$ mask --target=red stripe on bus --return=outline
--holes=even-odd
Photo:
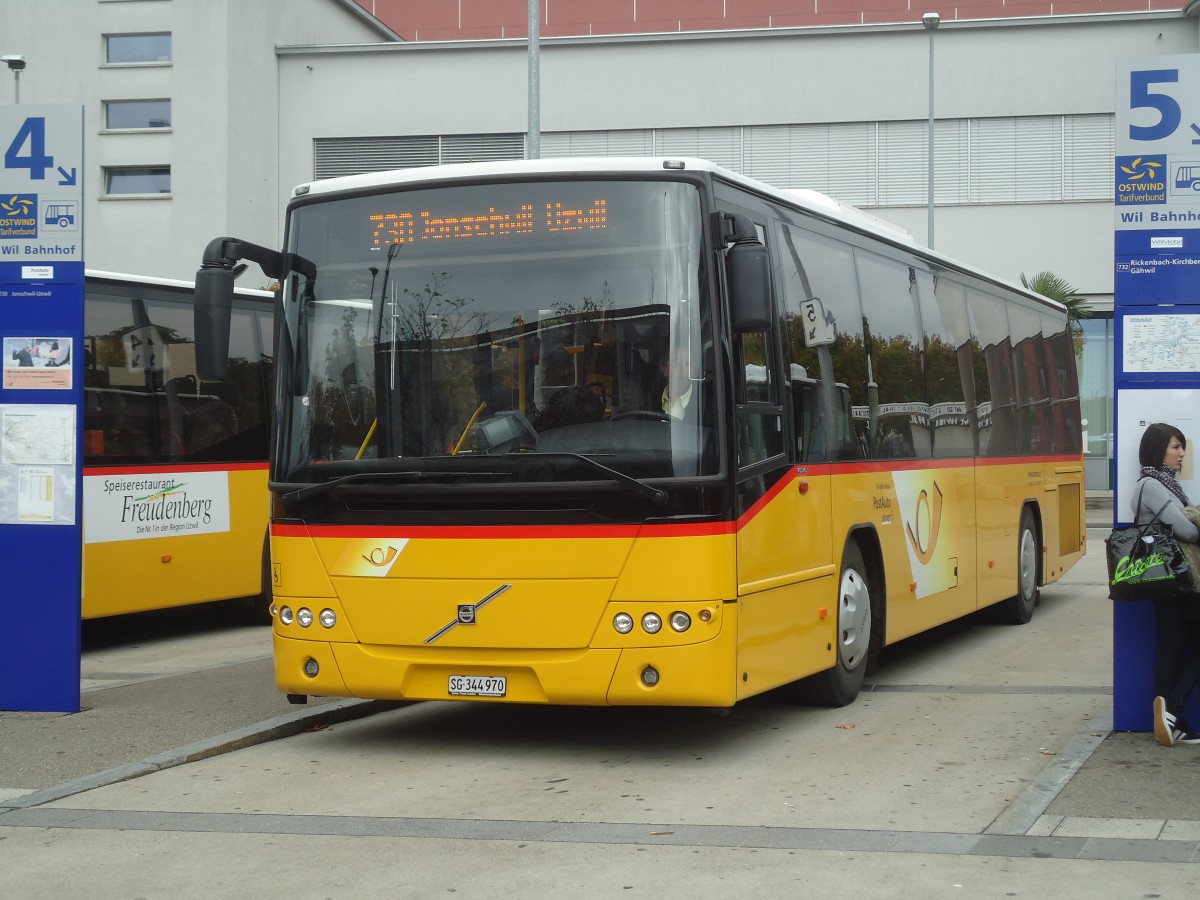
[[[734,533],[734,522],[715,522],[643,525],[631,524],[605,526],[599,525],[564,526],[388,526],[370,527],[360,526],[271,524],[271,536],[352,539],[404,538],[419,539],[423,538],[479,540],[514,539],[572,539],[711,536]]]

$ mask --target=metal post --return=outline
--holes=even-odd
[[[935,144],[934,79],[934,32],[940,24],[940,15],[936,13],[925,13],[922,18],[922,23],[929,35],[928,72],[928,173],[927,177],[928,197],[927,203],[928,209],[927,246],[932,249],[934,245],[935,174]]]
[[[540,0],[528,0],[528,120],[527,159],[540,159],[540,89],[539,72]]]

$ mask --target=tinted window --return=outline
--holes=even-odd
[[[85,463],[92,465],[108,462],[265,461],[268,446],[265,361],[258,337],[262,328],[255,318],[268,318],[265,312],[235,307],[231,335],[229,376],[221,381],[202,380],[196,375],[192,303],[170,300],[154,289],[133,288],[134,298],[114,286],[89,285],[85,308]]]
[[[1050,412],[1049,416],[1051,432],[1050,451],[1057,454],[1079,454],[1082,449],[1082,432],[1079,390],[1075,358],[1075,340],[1065,321],[1043,314],[1043,344],[1048,381]]]
[[[974,346],[973,363],[976,398],[978,405],[979,443],[980,454],[987,456],[1003,456],[1018,453],[1017,402],[1013,371],[1012,349],[1005,306],[998,297],[973,289],[966,289],[966,296]]]
[[[787,330],[784,352],[796,423],[799,459],[803,460],[864,458],[867,420],[867,371],[862,332],[862,315],[852,254],[848,247],[799,228],[781,224],[779,245],[776,250],[781,278],[782,304]],[[814,314],[822,320],[817,330],[806,317]]]
[[[978,403],[976,399],[972,344],[965,293],[963,287],[944,278],[918,273],[922,306],[926,382],[930,406],[932,437],[932,456],[941,458],[972,455],[975,451],[974,436],[978,421]]]
[[[868,356],[867,417],[872,458],[928,458],[932,451],[929,413],[922,357],[919,297],[915,270],[906,265],[866,252],[855,253],[864,314],[863,327]]]

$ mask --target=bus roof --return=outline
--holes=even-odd
[[[815,190],[779,188],[725,168],[710,161],[693,157],[569,157],[552,159],[491,161],[415,167],[343,176],[301,184],[293,190],[292,199],[317,195],[418,186],[427,183],[484,178],[525,177],[535,175],[646,174],[685,171],[706,172],[751,191],[800,208],[812,214],[909,250],[952,269],[974,275],[1059,310],[1066,310],[1061,303],[921,245],[908,230]]]

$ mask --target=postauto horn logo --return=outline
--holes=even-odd
[[[1166,176],[1166,155],[1142,155],[1117,157],[1116,162],[1116,204],[1163,204],[1167,203]]]
[[[37,194],[14,194],[0,197],[0,238],[36,238],[38,234],[36,209],[37,205]]]

